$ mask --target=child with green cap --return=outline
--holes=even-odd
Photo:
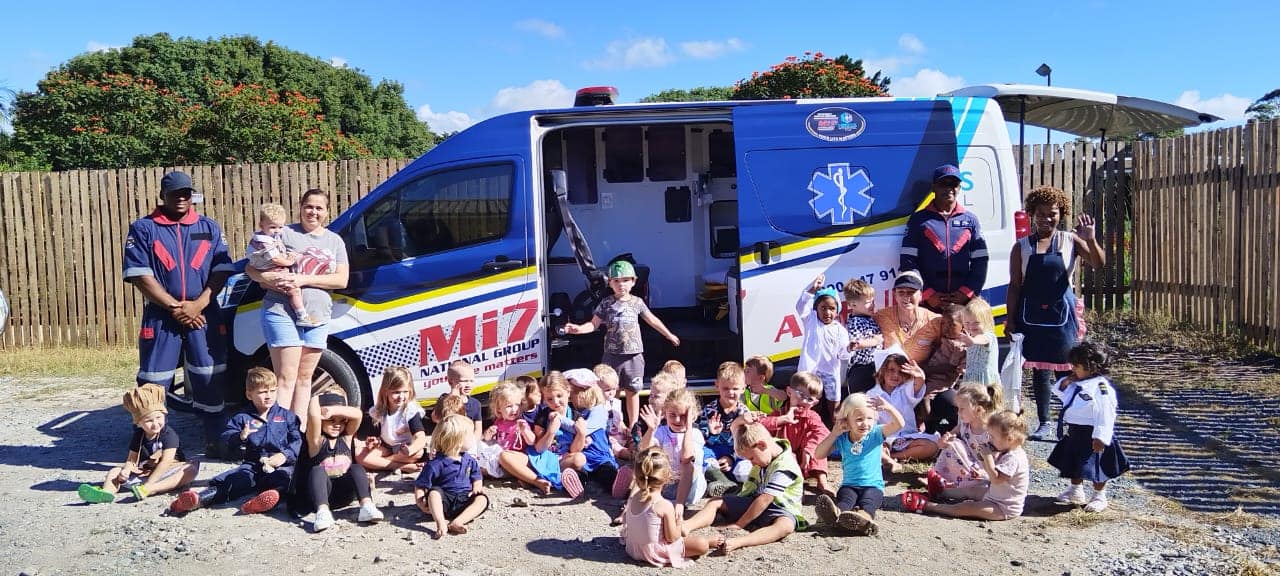
[[[639,321],[642,320],[678,348],[680,341],[648,308],[644,301],[630,293],[636,282],[636,274],[632,264],[624,260],[612,262],[608,269],[609,283],[613,293],[602,300],[595,308],[591,322],[580,324],[569,323],[564,327],[567,334],[586,334],[594,331],[603,325],[606,329],[602,362],[615,369],[619,373],[620,391],[625,398],[627,427],[634,425],[639,415],[639,394],[644,388],[644,349]]]

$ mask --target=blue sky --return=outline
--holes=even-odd
[[[800,56],[807,50],[862,58],[891,77],[893,95],[918,96],[976,83],[1043,83],[1033,71],[1043,62],[1051,65],[1053,84],[1165,100],[1240,122],[1247,104],[1280,85],[1280,49],[1275,39],[1280,3],[1225,0],[1211,3],[1083,0],[1050,3],[1024,2],[711,2],[369,2],[258,2],[26,2],[5,7],[0,46],[0,87],[31,91],[46,72],[78,53],[129,44],[134,36],[159,32],[200,38],[247,34],[365,72],[375,80],[386,78],[404,83],[406,100],[436,131],[456,130],[481,119],[515,109],[570,105],[574,89],[595,85],[615,85],[625,102],[665,89],[730,84],[791,55]]]

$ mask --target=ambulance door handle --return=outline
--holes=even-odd
[[[763,241],[755,243],[755,250],[758,262],[763,265],[771,264],[771,252],[779,248],[779,244],[774,241]]]
[[[482,270],[486,272],[496,272],[514,270],[519,269],[524,267],[524,262],[520,260],[511,259],[503,255],[499,255],[493,260],[486,262],[482,265]]]

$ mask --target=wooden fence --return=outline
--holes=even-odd
[[[133,288],[122,281],[122,244],[130,222],[156,206],[162,174],[170,169],[148,168],[140,169],[0,173],[0,284],[11,303],[12,313],[0,345],[76,345],[133,344],[140,321],[142,301]],[[330,192],[332,217],[338,214],[406,164],[407,160],[352,160],[348,161],[184,167],[206,200],[199,210],[219,221],[234,257],[240,257],[256,225],[256,206],[266,202],[280,202],[293,214],[302,191],[316,186]]]
[[[1273,351],[1280,349],[1280,225],[1280,121],[1273,121],[1139,144],[1135,147],[1134,304],[1139,312],[1161,312],[1219,334],[1240,330],[1252,343]]]
[[[0,174],[0,283],[13,305],[9,326],[0,338],[0,346],[132,344],[140,321],[142,299],[121,278],[122,240],[131,221],[151,210],[158,196],[159,182],[166,168]],[[235,258],[240,256],[256,224],[253,214],[259,203],[281,202],[293,213],[302,190],[317,186],[331,192],[331,216],[335,216],[407,163],[403,160],[355,160],[351,161],[184,167],[206,198],[199,210],[219,221]],[[1099,222],[1099,234],[1108,253],[1108,267],[1100,272],[1086,272],[1078,279],[1088,306],[1097,310],[1122,307],[1127,286],[1125,272],[1127,253],[1125,238],[1129,177],[1124,164],[1129,150],[1125,143],[1071,143],[1027,146],[1022,173],[1024,190],[1050,183],[1075,193],[1075,206],[1088,210]]]

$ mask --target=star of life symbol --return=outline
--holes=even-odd
[[[875,199],[866,193],[874,186],[862,168],[851,172],[849,163],[830,163],[824,168],[816,169],[813,173],[807,189],[815,195],[809,202],[818,220],[828,220],[833,225],[852,224],[856,216],[867,216]]]

